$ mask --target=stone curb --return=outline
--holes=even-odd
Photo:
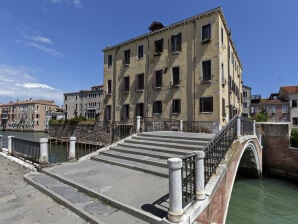
[[[50,172],[45,170],[42,170],[42,174],[43,173],[52,177],[66,184],[78,189],[80,191],[86,193],[91,196],[96,197],[102,200],[108,201],[111,205],[132,215],[138,218],[140,218],[144,220],[153,224],[157,224],[161,223],[162,219],[155,216],[149,213],[143,211],[121,202],[110,197],[102,194],[96,191],[89,189],[87,189],[83,186],[79,184],[69,180],[64,177],[61,176]]]
[[[37,189],[44,193],[59,203],[63,205],[80,216],[81,217],[88,221],[88,222],[96,224],[106,224],[106,223],[100,220],[99,220],[93,215],[83,210],[71,202],[69,200],[65,199],[48,188],[47,188],[31,179],[29,176],[29,175],[33,173],[29,173],[24,176],[24,180],[33,186]]]

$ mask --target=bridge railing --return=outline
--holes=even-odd
[[[217,135],[212,138],[202,151],[198,151],[180,158],[173,158],[168,160],[169,170],[170,193],[168,218],[173,222],[178,220],[182,217],[181,212],[188,204],[196,198],[198,200],[204,200],[205,196],[205,188],[209,181],[212,175],[216,173],[216,170],[219,164],[225,156],[235,139],[236,139],[242,135],[256,135],[255,122],[246,118],[242,118],[238,115],[231,119],[228,123]],[[175,196],[171,190],[182,196],[180,197]],[[177,172],[178,168],[180,171],[180,178]],[[173,187],[175,180],[177,183],[175,187]],[[178,180],[181,178],[180,183]]]
[[[33,163],[39,163],[40,153],[40,142],[33,141],[29,140],[21,139],[14,137],[12,137],[11,140],[11,150],[10,154],[16,157],[31,161]]]

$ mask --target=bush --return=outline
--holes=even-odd
[[[268,122],[270,120],[270,116],[264,111],[262,111],[258,113],[253,116],[252,119],[256,121],[257,122]]]
[[[290,143],[292,147],[298,148],[298,130],[293,129],[291,132]]]

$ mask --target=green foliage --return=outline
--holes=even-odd
[[[262,111],[258,113],[253,116],[252,119],[256,121],[257,122],[268,122],[270,120],[270,116],[264,111]]]
[[[80,123],[87,122],[91,122],[89,121],[95,122],[92,120],[88,119],[83,116],[79,116],[69,119],[52,120],[49,121],[49,125],[54,125],[69,124],[74,125]]]
[[[291,132],[290,141],[291,146],[297,148],[298,148],[298,130],[293,129]]]

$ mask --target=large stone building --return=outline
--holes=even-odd
[[[99,85],[101,86],[94,86],[89,90],[82,90],[78,92],[66,93],[64,93],[64,104],[65,118],[70,119],[79,116],[83,116],[89,119],[96,119],[101,114],[103,102],[103,86]]]
[[[242,67],[236,50],[232,40],[230,31],[221,8],[217,8],[192,17],[165,27],[160,22],[153,22],[148,33],[104,49],[104,75],[105,97],[105,108],[104,119],[114,121],[124,120],[135,116],[168,118],[192,121],[198,121],[219,128],[227,123],[232,116],[241,112],[242,74]]]
[[[47,122],[46,118],[46,114],[52,111],[56,111],[57,107],[53,101],[43,100],[33,100],[28,100],[12,102],[5,104],[1,104],[0,107],[1,126],[5,129],[15,129],[33,131],[44,131],[46,128]]]
[[[282,98],[288,101],[290,110],[289,120],[291,127],[291,128],[295,128],[298,129],[298,86],[284,86],[280,88],[279,93],[280,98]]]

